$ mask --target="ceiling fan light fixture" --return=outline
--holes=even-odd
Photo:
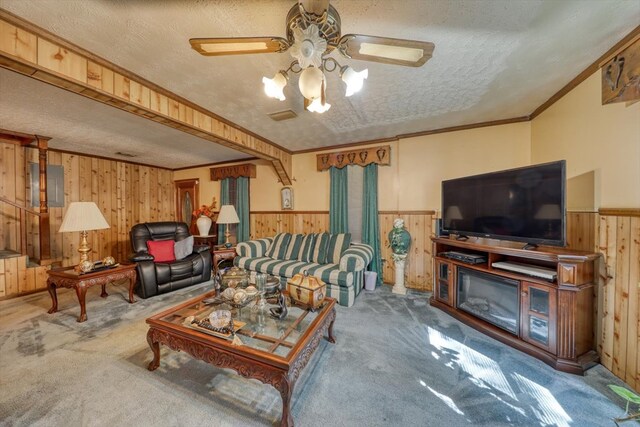
[[[294,31],[294,35],[295,41],[290,50],[291,56],[297,60],[301,68],[306,68],[311,66],[318,67],[322,66],[322,56],[327,48],[327,41],[321,37],[318,27],[314,24],[313,24],[303,30],[297,27]]]
[[[363,88],[364,80],[368,78],[368,69],[365,69],[359,72],[357,72],[349,66],[346,66],[341,68],[341,77],[343,81],[346,85],[346,91],[345,96],[348,97],[358,92]]]
[[[287,83],[288,76],[282,71],[278,71],[272,79],[265,77],[263,77],[262,81],[264,85],[264,91],[267,96],[283,101],[286,99],[283,90]]]
[[[313,101],[315,99],[320,97],[322,93],[322,85],[325,80],[325,77],[323,73],[319,68],[313,67],[308,67],[300,73],[299,84],[299,89],[303,96],[308,99]]]
[[[323,113],[329,110],[331,106],[332,105],[326,102],[323,105],[321,98],[319,97],[315,99],[306,107],[308,111],[318,113]]]

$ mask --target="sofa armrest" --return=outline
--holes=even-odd
[[[129,256],[129,260],[133,262],[150,261],[154,261],[154,257],[146,251],[139,251],[139,252],[132,254]]]
[[[346,250],[345,250],[341,256],[339,266],[340,270],[345,271],[353,271],[353,272],[365,270],[374,257],[373,248],[368,245],[359,243],[357,244],[353,244]]]
[[[192,254],[193,253],[203,253],[211,250],[210,246],[206,245],[194,245]]]
[[[252,258],[264,256],[267,251],[271,245],[273,238],[264,238],[262,239],[258,239],[245,242],[238,243],[236,247],[236,253],[241,257],[248,257]]]

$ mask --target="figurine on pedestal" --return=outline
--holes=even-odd
[[[406,294],[406,289],[404,285],[404,276],[405,262],[411,242],[411,236],[404,226],[404,220],[400,218],[394,219],[394,225],[388,236],[395,268],[395,283],[392,289],[393,293],[404,295]]]

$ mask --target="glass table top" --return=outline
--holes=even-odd
[[[273,304],[266,304],[262,307],[253,301],[243,308],[234,308],[225,303],[219,304],[208,303],[216,294],[211,292],[184,306],[179,306],[174,310],[164,313],[159,317],[154,316],[155,319],[201,332],[210,335],[213,340],[227,340],[230,344],[233,337],[225,338],[197,327],[186,319],[193,315],[198,320],[205,320],[211,312],[218,310],[230,310],[235,324],[244,323],[236,334],[244,346],[284,358],[286,358],[316,318],[322,312],[322,308],[313,312],[293,306],[287,306],[288,312],[286,317],[281,320],[271,317],[269,309],[278,306]]]

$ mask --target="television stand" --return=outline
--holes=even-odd
[[[523,248],[521,243],[491,240],[479,238],[469,242],[443,237],[432,237],[434,260],[434,290],[429,304],[446,312],[455,318],[489,336],[541,360],[558,370],[581,375],[600,360],[594,346],[595,276],[595,263],[600,254],[551,247]],[[475,264],[465,263],[466,255],[486,261]],[[463,254],[458,258],[446,256],[452,252]]]

